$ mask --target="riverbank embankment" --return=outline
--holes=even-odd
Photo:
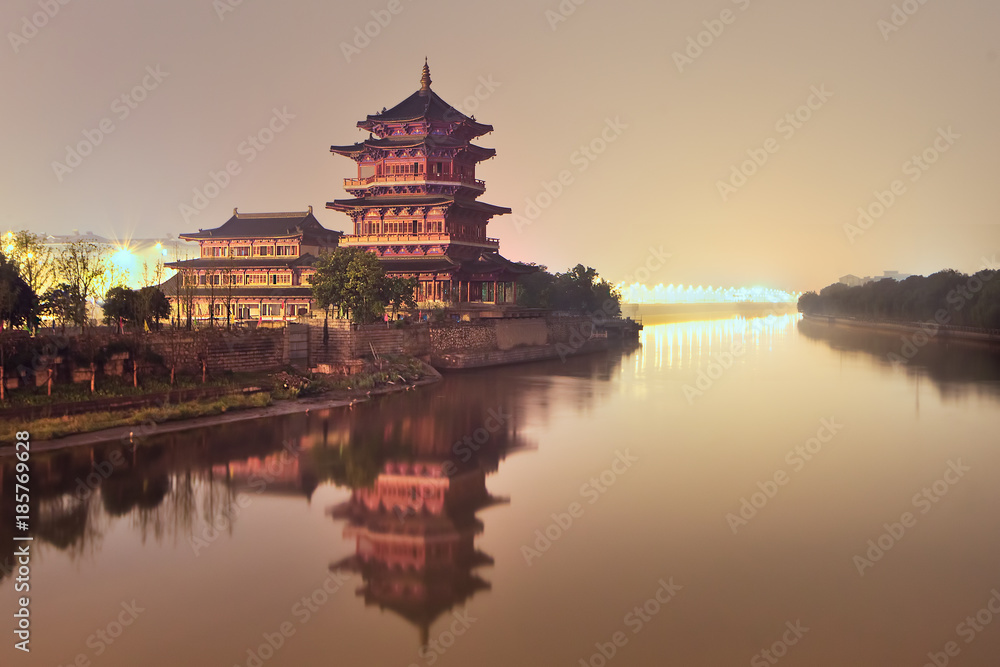
[[[893,334],[911,334],[922,333],[939,342],[959,342],[977,344],[1000,345],[1000,330],[992,330],[958,326],[943,325],[936,322],[903,322],[887,320],[867,320],[852,318],[803,314],[804,320],[815,323],[854,328]]]
[[[441,380],[441,374],[428,364],[412,360],[421,367],[420,375],[404,381],[401,377],[368,388],[360,376],[342,378],[340,382],[352,382],[344,387],[306,396],[290,396],[286,393],[265,390],[259,387],[232,388],[226,393],[218,393],[213,402],[188,401],[179,403],[150,402],[151,396],[131,397],[137,408],[119,400],[118,411],[83,414],[83,419],[66,415],[60,418],[48,417],[31,421],[3,419],[2,426],[31,433],[32,451],[44,451],[111,441],[134,443],[156,434],[175,432],[241,421],[350,406],[381,395],[414,390]],[[0,457],[13,455],[13,447],[0,446]],[[53,432],[51,422],[59,422]]]

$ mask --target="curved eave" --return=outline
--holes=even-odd
[[[369,115],[364,121],[358,121],[357,126],[360,129],[371,131],[375,125],[384,125],[418,123],[418,122],[432,124],[445,122],[449,122],[464,126],[474,133],[473,136],[479,136],[493,132],[494,129],[492,125],[480,123],[467,117],[463,116],[455,121],[445,121],[429,117],[426,113],[410,118],[398,118],[388,119],[382,118],[378,115]]]
[[[332,153],[349,157],[360,155],[366,152],[367,148],[363,143],[359,143],[348,146],[330,146],[330,152]]]
[[[415,139],[383,143],[385,140],[364,141],[353,145],[341,146],[331,146],[329,152],[355,159],[371,151],[387,151],[420,147],[431,148],[453,148],[468,152],[479,161],[490,159],[496,155],[495,149],[482,147],[471,143],[464,146],[460,144],[452,145],[443,142],[437,143],[432,135],[424,135]]]
[[[374,197],[337,200],[327,203],[326,208],[343,212],[375,208],[388,208],[429,206],[433,207],[444,206],[449,207],[453,206],[469,210],[496,215],[510,214],[512,209],[477,201],[469,201],[447,197],[435,197],[423,199],[415,198],[408,198],[396,200],[385,198]]]

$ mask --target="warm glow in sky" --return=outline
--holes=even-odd
[[[354,163],[327,150],[365,137],[354,125],[367,114],[395,104],[417,89],[424,56],[429,56],[435,92],[496,130],[477,141],[499,152],[477,172],[488,184],[482,200],[514,209],[489,225],[505,256],[562,270],[581,261],[614,282],[630,283],[655,253],[670,255],[642,281],[646,285],[762,285],[791,292],[820,288],[845,274],[928,273],[946,267],[972,272],[1000,251],[1000,200],[995,196],[1000,150],[1000,5],[993,0],[912,3],[916,13],[895,15],[890,0],[826,2],[739,0],[654,2],[590,0],[581,4],[516,0],[479,3],[403,0],[339,3],[206,0],[68,2],[47,18],[36,0],[6,0],[0,7],[0,80],[5,91],[0,174],[3,211],[0,227],[54,233],[89,230],[110,238],[157,237],[219,226],[237,206],[242,211],[304,210],[311,204],[326,227],[347,229],[347,216],[323,209],[325,202],[346,197],[341,179],[357,175]]]

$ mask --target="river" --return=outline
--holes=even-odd
[[[339,409],[168,434],[141,431],[129,442],[32,455],[31,654],[16,652],[9,629],[2,664],[123,666],[534,665],[808,665],[812,666],[995,665],[1000,654],[1000,355],[981,348],[926,344],[908,364],[891,364],[886,356],[904,345],[899,336],[828,327],[789,316],[646,325],[638,349],[446,376],[439,384]],[[13,460],[3,462],[0,542],[13,543]],[[9,559],[0,588],[0,607],[9,627],[18,598]]]

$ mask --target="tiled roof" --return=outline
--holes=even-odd
[[[201,269],[217,268],[227,270],[232,269],[287,268],[305,266],[310,266],[315,263],[316,259],[313,255],[307,253],[297,257],[237,258],[206,257],[180,261],[165,264],[168,268]]]
[[[181,239],[194,240],[216,239],[277,238],[295,237],[301,234],[310,245],[335,245],[337,240],[342,233],[324,228],[314,216],[311,207],[308,211],[302,212],[274,213],[240,213],[235,209],[232,217],[220,227],[180,235]]]
[[[427,195],[423,196],[382,196],[337,200],[327,203],[327,208],[344,211],[357,208],[424,206],[454,205],[466,209],[498,215],[512,213],[510,208],[497,206],[473,200],[456,199],[452,196],[436,195]]]
[[[475,130],[477,136],[493,131],[493,126],[479,123],[465,115],[446,102],[431,90],[418,90],[398,104],[391,108],[375,114],[368,115],[366,120],[358,122],[358,127],[369,129],[373,123],[390,122],[401,122],[426,119],[426,120],[452,123],[463,122]]]

